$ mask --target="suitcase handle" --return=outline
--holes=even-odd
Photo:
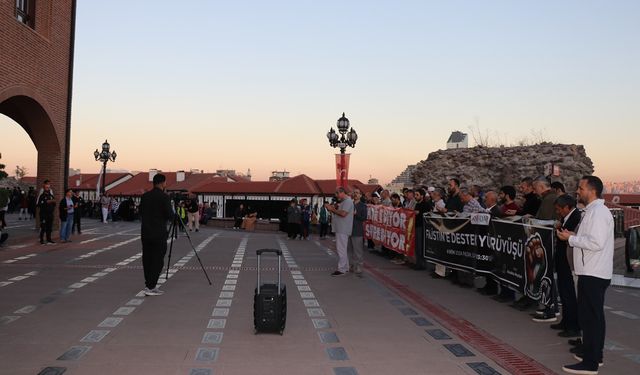
[[[278,249],[260,249],[255,251],[258,256],[264,253],[274,253],[278,255],[278,256],[282,255],[282,251]]]
[[[281,291],[281,263],[282,251],[278,249],[260,249],[256,250],[257,260],[257,289],[258,295],[260,292],[260,284],[261,286],[260,277],[260,258],[263,253],[273,253],[277,255],[278,259],[278,275],[277,294],[280,295]]]

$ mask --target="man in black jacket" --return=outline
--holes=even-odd
[[[166,177],[162,174],[156,174],[153,178],[154,188],[142,195],[141,201],[139,206],[141,222],[141,236],[143,251],[143,257],[142,257],[146,288],[144,290],[145,295],[150,296],[162,295],[164,292],[157,288],[157,282],[163,268],[164,259],[167,249],[167,240],[168,236],[167,227],[167,223],[172,217],[173,213],[169,196],[164,191],[166,184]]]
[[[72,197],[73,202],[76,206],[76,208],[73,219],[72,233],[77,229],[78,234],[81,234],[81,218],[84,214],[85,202],[82,196],[80,196],[79,192],[75,191]]]
[[[519,187],[520,192],[523,196],[524,200],[523,205],[517,215],[525,216],[524,215],[536,216],[537,213],[540,206],[540,200],[534,191],[533,184],[533,179],[530,177],[526,177],[521,180]]]
[[[426,269],[426,262],[424,256],[424,220],[423,215],[433,210],[433,205],[426,199],[427,193],[422,187],[414,191],[414,196],[416,203],[414,208],[416,212],[415,225],[415,254],[416,262],[414,270],[422,270]]]
[[[39,207],[40,229],[40,244],[44,245],[45,243],[44,237],[46,233],[46,244],[55,244],[51,237],[55,207],[56,203],[51,190],[49,180],[44,180],[42,191],[37,200],[37,206]]]
[[[568,261],[567,250],[568,245],[567,241],[558,240],[556,244],[555,263],[555,270],[557,274],[558,290],[559,296],[562,303],[562,318],[561,322],[551,325],[551,328],[561,330],[558,336],[565,337],[575,337],[580,335],[580,330],[578,321],[577,302],[575,287],[571,269]],[[562,218],[560,221],[560,229],[565,229],[572,232],[576,232],[581,219],[581,213],[576,207],[576,202],[575,198],[567,194],[558,197],[555,202],[555,208],[558,216]]]

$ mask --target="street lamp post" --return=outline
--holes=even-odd
[[[358,136],[354,128],[349,129],[350,125],[343,111],[342,117],[338,119],[337,123],[338,133],[333,128],[326,134],[331,147],[340,149],[340,154],[336,154],[336,179],[339,186],[346,188],[348,176],[349,154],[345,153],[347,147],[355,147]]]
[[[110,152],[110,145],[106,139],[102,146],[102,150],[100,153],[97,148],[94,153],[95,160],[103,163],[102,174],[102,178],[101,195],[104,195],[105,191],[106,171],[107,162],[110,161],[115,162],[117,155],[115,151]]]

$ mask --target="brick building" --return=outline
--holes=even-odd
[[[76,0],[0,0],[0,112],[21,125],[31,138],[38,152],[37,169],[37,184],[41,185],[42,181],[49,179],[57,196],[63,191],[68,179],[70,127]]]

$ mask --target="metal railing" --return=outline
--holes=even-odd
[[[622,219],[616,219],[618,220],[622,220],[622,224],[619,224],[623,227],[623,231],[629,230],[629,227],[634,226],[640,225],[640,210],[620,205],[610,202],[605,202],[606,205],[611,209],[615,219],[616,215],[618,216],[622,216]]]

